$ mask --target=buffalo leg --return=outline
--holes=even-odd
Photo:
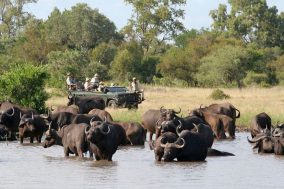
[[[98,161],[102,160],[101,159],[98,155],[95,155],[95,159]]]
[[[69,152],[68,147],[64,147],[64,153],[65,157],[69,157]]]
[[[34,137],[30,137],[30,143],[34,143],[33,142]]]
[[[38,135],[40,136],[37,136],[37,142],[40,143],[41,143],[41,141],[42,135]]]
[[[20,143],[24,143],[23,142],[24,137],[22,136],[20,136]]]
[[[108,157],[108,161],[112,161],[112,155],[109,155]]]
[[[149,141],[152,141],[153,133],[151,132],[149,132]]]
[[[84,157],[83,150],[82,152],[81,148],[77,148],[77,152],[78,150],[77,155],[79,155],[80,158],[83,158]]]

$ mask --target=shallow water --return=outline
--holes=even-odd
[[[246,139],[249,133],[237,133],[237,138],[232,141],[216,141],[213,146],[216,149],[230,152],[236,155],[231,157],[208,157],[205,162],[155,162],[154,153],[149,148],[147,143],[142,147],[123,147],[119,149],[113,157],[113,162],[91,160],[89,158],[63,157],[63,148],[60,146],[54,146],[46,149],[37,144],[26,144],[22,145],[17,142],[0,142],[0,188],[104,188],[198,188],[208,188],[212,189],[223,188],[268,188],[266,187],[281,188],[284,184],[284,156],[276,156],[273,154],[260,155],[252,151],[251,146]]]

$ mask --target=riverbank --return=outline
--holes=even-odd
[[[116,109],[107,109],[116,121],[140,121],[143,113],[149,109],[158,109],[163,106],[166,108],[171,108],[178,110],[181,108],[180,116],[186,116],[190,110],[200,107],[200,105],[209,105],[213,103],[218,103],[229,102],[241,111],[241,116],[236,122],[237,127],[241,130],[246,130],[249,126],[251,118],[259,113],[264,112],[271,116],[273,124],[284,122],[284,87],[262,88],[246,88],[241,90],[237,89],[221,89],[232,98],[224,100],[214,100],[209,97],[214,89],[194,88],[177,88],[145,86],[144,90],[145,98],[146,100],[140,104],[138,110]],[[67,95],[60,96],[54,95],[46,102],[47,106],[65,105],[67,102]]]

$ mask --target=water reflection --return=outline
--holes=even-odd
[[[55,146],[44,149],[41,145],[36,143],[32,144],[27,143],[21,144],[17,142],[0,142],[0,148],[1,152],[0,159],[0,173],[1,179],[0,184],[0,188],[98,188],[180,188],[249,188],[263,188],[280,186],[284,184],[283,175],[284,157],[271,154],[258,154],[252,150],[252,146],[247,142],[246,137],[249,133],[237,133],[237,138],[232,141],[215,141],[213,147],[219,150],[231,152],[237,156],[223,157],[209,157],[203,162],[156,162],[154,158],[154,153],[149,148],[148,142],[142,147],[120,147],[118,151],[114,154],[112,162],[106,161],[98,161],[88,158],[88,153],[85,158],[80,158],[72,156],[65,158],[62,146]]]

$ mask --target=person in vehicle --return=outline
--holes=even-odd
[[[87,77],[85,81],[84,86],[85,91],[88,91],[92,89],[93,87],[91,83],[91,79]]]
[[[99,75],[97,72],[93,77],[90,82],[91,82],[91,86],[92,85],[94,89],[97,89],[99,85],[100,80]]]
[[[68,90],[76,90],[77,87],[75,79],[74,79],[72,74],[70,73],[68,73],[67,76],[66,82]]]

